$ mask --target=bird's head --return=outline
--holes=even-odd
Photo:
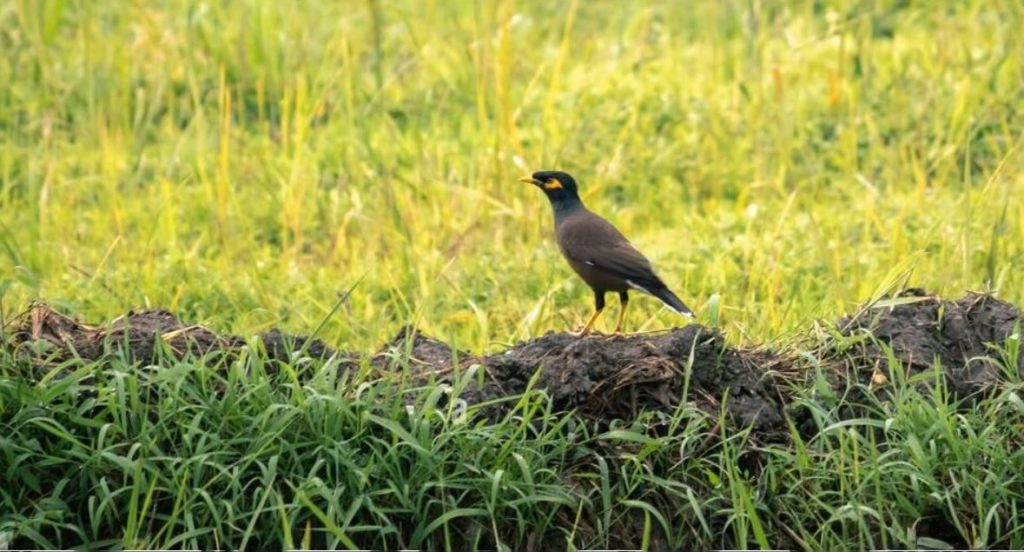
[[[519,181],[535,185],[542,190],[552,202],[558,202],[564,199],[579,199],[577,186],[576,182],[572,176],[564,172],[558,171],[539,171],[534,173],[530,176],[521,178]]]

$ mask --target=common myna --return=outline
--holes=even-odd
[[[580,335],[588,334],[605,305],[605,292],[618,292],[622,304],[615,333],[621,331],[628,302],[628,290],[632,288],[658,298],[673,311],[689,318],[694,314],[665,284],[655,273],[648,259],[642,254],[609,222],[588,210],[580,199],[576,182],[569,174],[557,171],[539,171],[519,181],[536,185],[546,194],[553,208],[556,240],[563,255],[574,270],[594,290],[595,310]]]

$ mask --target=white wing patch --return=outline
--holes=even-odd
[[[635,283],[631,280],[627,279],[626,282],[631,288],[641,291],[649,295],[653,295],[649,290]]]
[[[585,264],[589,266],[596,266],[594,262],[589,260],[584,262],[586,263]]]

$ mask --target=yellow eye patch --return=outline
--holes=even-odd
[[[548,190],[559,189],[563,188],[561,182],[553,178],[548,180],[544,184],[544,188]]]

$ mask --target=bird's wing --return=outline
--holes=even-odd
[[[651,290],[666,287],[654,271],[648,259],[630,244],[626,242],[609,247],[602,247],[592,252],[588,259],[583,261],[589,265],[624,279],[630,285],[647,292]]]
[[[571,260],[588,265],[626,280],[629,284],[643,290],[658,289],[666,286],[655,273],[649,260],[632,245],[616,228],[602,218],[588,212],[585,217],[565,221],[565,227],[560,230],[560,239],[563,252]]]

